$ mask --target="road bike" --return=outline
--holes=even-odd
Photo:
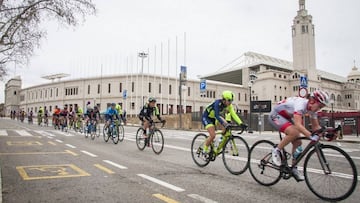
[[[248,167],[248,163],[249,147],[246,141],[242,137],[235,135],[233,135],[232,130],[239,130],[238,134],[242,134],[246,128],[236,125],[230,125],[226,130],[224,136],[221,131],[216,131],[216,135],[223,135],[221,141],[217,146],[213,141],[210,146],[210,151],[208,154],[203,152],[204,144],[208,137],[208,135],[201,133],[198,134],[193,138],[191,146],[191,154],[194,162],[200,167],[204,167],[208,165],[210,161],[214,161],[218,155],[222,154],[222,159],[225,167],[231,174],[238,175],[244,173]],[[216,136],[214,140],[217,140]]]
[[[303,171],[306,183],[308,187],[315,195],[323,200],[330,201],[338,201],[343,200],[350,196],[355,190],[357,183],[357,171],[354,163],[350,156],[343,150],[336,146],[323,144],[319,140],[315,141],[310,141],[302,153],[295,159],[294,166],[298,164],[305,157],[303,168]],[[272,160],[272,151],[277,145],[268,140],[259,140],[251,147],[249,159],[249,169],[252,177],[260,184],[266,186],[270,186],[275,184],[280,181],[281,178],[287,180],[294,176],[292,172],[293,167],[287,163],[292,156],[284,148],[282,162],[281,166],[276,166]],[[323,128],[313,133],[318,134],[328,140],[336,138],[336,133],[342,129],[339,125],[337,128]],[[306,137],[300,137],[296,139],[306,140],[310,139]],[[282,139],[282,133],[279,132],[280,141]]]
[[[120,142],[124,140],[124,127],[118,122],[120,121],[116,119],[112,119],[112,120],[109,125],[105,124],[103,129],[103,133],[104,141],[107,143],[110,137],[115,145],[116,144],[120,141]]]
[[[160,122],[162,121],[155,121],[150,123],[149,129],[149,133],[146,137],[146,130],[142,127],[141,127],[137,130],[136,137],[136,143],[139,150],[144,150],[146,146],[152,147],[153,150],[155,154],[159,154],[163,151],[164,145],[164,139],[163,134],[160,129],[159,130],[156,126],[157,123],[162,123],[161,128],[165,125],[166,121]]]
[[[98,138],[100,135],[100,134],[96,132],[100,130],[98,128],[97,121],[94,119],[90,119],[86,124],[84,129],[84,133],[85,137],[86,138],[90,136],[93,141],[97,135]]]

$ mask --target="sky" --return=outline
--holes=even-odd
[[[11,65],[6,80],[0,83],[0,103],[4,102],[4,87],[7,80],[15,76],[20,75],[22,79],[22,88],[50,82],[40,76],[62,73],[71,74],[62,80],[70,79],[143,72],[148,73],[174,77],[178,77],[181,65],[187,66],[187,78],[196,79],[201,75],[214,73],[236,58],[249,51],[255,52],[285,60],[292,61],[292,49],[291,26],[299,8],[299,0],[93,0],[99,10],[95,16],[88,16],[85,21],[75,28],[61,26],[52,21],[45,22],[41,25],[47,32],[47,36],[31,58],[29,64],[23,67]],[[349,74],[354,64],[360,68],[360,0],[306,0],[306,8],[312,17],[315,28],[316,63],[317,69],[324,70],[345,77]],[[138,56],[139,51],[148,53],[148,57],[142,61]]]

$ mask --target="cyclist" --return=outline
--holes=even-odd
[[[153,122],[152,116],[156,116],[157,117],[159,121],[164,122],[162,123],[166,122],[165,120],[161,118],[158,107],[156,105],[156,99],[153,97],[149,97],[148,101],[143,107],[138,116],[141,121],[142,121],[143,129],[145,129],[144,136],[144,138],[147,138],[149,135],[149,127],[150,127],[152,122]]]
[[[47,127],[48,123],[48,119],[49,113],[45,105],[44,107],[44,123]]]
[[[122,103],[117,103],[119,104],[116,104],[115,108],[117,111],[120,119],[121,118],[122,119],[125,124],[126,122],[126,120],[124,118],[122,108],[120,104]]]
[[[302,134],[309,138],[313,141],[317,141],[320,137],[317,135],[312,133],[304,127],[302,116],[308,114],[310,117],[312,130],[315,131],[321,128],[318,120],[317,111],[326,106],[329,102],[329,97],[327,93],[320,90],[316,90],[306,97],[308,98],[294,97],[290,97],[280,102],[274,106],[269,116],[269,123],[277,130],[286,134],[286,135],[273,151],[272,156],[273,163],[278,166],[280,166],[282,162],[282,150],[287,144],[292,143],[292,154],[294,154],[296,148],[302,144],[300,139],[295,139]],[[293,166],[293,174],[296,180],[299,181],[305,180],[304,179],[303,175],[299,173],[296,166]]]
[[[57,104],[54,109],[53,116],[53,123],[55,126],[59,126],[59,122],[60,112],[61,112],[60,108],[58,108]]]
[[[68,111],[68,106],[66,103],[64,106],[64,109],[60,111],[60,123],[62,127],[63,130],[66,126],[67,128],[67,121],[69,112]]]
[[[38,120],[38,125],[41,125],[42,120],[44,112],[44,111],[43,107],[39,107],[37,118]]]
[[[209,146],[213,141],[216,135],[215,126],[219,126],[223,131],[231,125],[224,119],[225,113],[228,112],[233,120],[240,126],[245,129],[248,126],[242,122],[242,121],[236,113],[232,104],[234,98],[234,94],[230,91],[222,91],[222,99],[217,99],[212,103],[208,105],[204,111],[202,118],[202,122],[205,128],[208,131],[209,135],[204,144],[203,152],[206,159],[209,153]],[[227,116],[227,120],[229,120],[229,116]]]
[[[119,118],[117,110],[115,109],[116,105],[115,103],[112,103],[110,107],[106,110],[105,115],[105,125],[108,126],[109,126],[114,117],[119,120]],[[108,134],[110,134],[110,127],[108,130]]]
[[[83,110],[82,108],[77,105],[79,104],[74,104],[75,120],[74,119],[75,125],[76,128],[80,128],[81,127],[80,125],[83,115]]]

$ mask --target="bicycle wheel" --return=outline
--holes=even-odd
[[[124,129],[123,125],[119,125],[118,133],[119,135],[119,140],[121,143],[124,139]]]
[[[266,140],[261,140],[254,143],[250,150],[249,161],[249,169],[252,177],[253,177],[255,181],[262,185],[266,186],[270,186],[276,184],[281,178],[281,173],[278,166],[273,165],[272,160],[272,151],[274,148],[275,144],[270,141]]]
[[[191,154],[194,162],[200,167],[204,167],[209,164],[210,160],[210,159],[205,157],[203,153],[203,147],[206,140],[208,136],[202,133],[199,133],[193,138],[191,146]]]
[[[118,128],[115,126],[113,126],[112,131],[111,135],[112,133],[112,140],[114,144],[117,144],[119,141],[119,135]]]
[[[96,137],[99,137],[101,133],[100,126],[100,125],[97,121],[95,128],[96,133]]]
[[[231,174],[238,175],[243,173],[247,170],[248,166],[249,147],[248,146],[247,142],[241,137],[237,136],[233,136],[229,138],[224,146],[223,150],[222,155],[223,162],[226,168]]]
[[[321,145],[318,151],[315,147],[306,157],[304,164],[304,174],[306,183],[309,188],[315,195],[324,200],[331,201],[338,201],[343,200],[350,196],[354,192],[357,182],[357,171],[355,165],[353,161],[347,153],[341,149],[335,146],[329,145]]]
[[[162,133],[159,129],[155,129],[152,135],[151,136],[151,141],[150,139],[151,143],[150,141],[153,150],[155,154],[159,154],[163,151],[164,145],[164,138]]]
[[[88,127],[90,127],[90,131],[91,139],[94,140],[96,135],[96,129],[94,124],[93,123]]]
[[[144,149],[146,146],[146,139],[148,138],[144,138],[143,135],[145,134],[145,130],[144,129],[140,127],[137,131],[136,136],[136,144],[139,150],[144,150]]]
[[[108,132],[109,130],[109,126],[105,125],[104,124],[103,133],[103,137],[105,142],[108,142],[109,138]]]

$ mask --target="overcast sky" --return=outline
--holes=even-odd
[[[141,61],[137,56],[138,52],[144,51],[149,53],[148,58],[144,60],[144,72],[174,76],[178,76],[180,65],[187,65],[188,78],[196,79],[198,75],[203,75],[215,72],[234,59],[249,51],[255,52],[286,60],[292,61],[292,49],[291,26],[299,8],[299,0],[95,0],[98,10],[97,16],[89,16],[83,24],[75,28],[63,28],[51,21],[42,26],[47,30],[47,38],[43,40],[41,46],[31,60],[30,64],[24,68],[10,68],[8,79],[16,75],[20,75],[23,82],[23,88],[47,82],[40,76],[61,73],[67,73],[72,75],[66,79],[114,74],[131,73],[141,72]],[[316,58],[317,68],[323,70],[346,77],[356,61],[356,65],[360,68],[360,0],[306,0],[306,8],[312,17],[315,28]],[[4,82],[0,82],[0,102],[4,102]]]

